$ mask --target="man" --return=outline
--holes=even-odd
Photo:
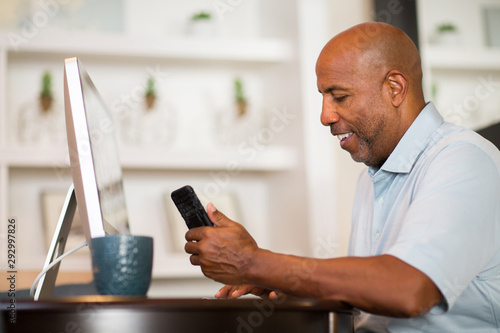
[[[341,147],[350,153],[353,159],[369,166],[359,179],[355,199],[349,257],[326,259],[305,258],[274,253],[260,248],[242,226],[228,219],[211,204],[206,208],[215,228],[196,228],[187,232],[185,250],[191,255],[191,264],[200,265],[205,276],[228,285],[217,292],[216,297],[238,297],[247,293],[276,297],[276,290],[292,296],[343,301],[363,311],[356,319],[357,331],[394,332],[424,331],[429,332],[461,332],[498,331],[500,327],[500,153],[488,142],[472,132],[444,122],[432,103],[425,103],[422,91],[422,74],[419,54],[414,44],[401,30],[383,23],[364,23],[342,32],[327,43],[319,56],[316,67],[318,89],[324,98],[320,122],[330,127],[331,134],[339,137]]]

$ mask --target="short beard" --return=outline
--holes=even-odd
[[[369,137],[364,135],[357,134],[359,142],[359,155],[350,154],[354,161],[358,162],[363,163],[368,166],[381,166],[385,161],[388,157],[382,156],[376,157],[376,152],[374,148],[374,143],[376,139],[381,137],[381,132],[385,129],[386,121],[383,117],[378,122],[373,124],[375,129],[373,133]],[[367,152],[367,156],[364,157],[362,156],[363,152]]]

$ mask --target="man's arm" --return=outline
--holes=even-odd
[[[272,290],[278,290],[290,295],[301,297],[342,301],[362,310],[376,314],[397,317],[407,317],[423,314],[441,301],[442,296],[432,281],[423,273],[395,257],[388,255],[368,257],[349,257],[329,259],[315,259],[275,253],[259,248],[254,240],[242,226],[228,219],[209,204],[208,215],[216,227],[195,228],[186,233],[187,244],[184,249],[191,255],[191,263],[200,266],[206,276],[220,282],[231,285],[249,284]]]

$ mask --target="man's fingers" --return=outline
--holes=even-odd
[[[249,293],[253,287],[248,285],[226,285],[218,291],[215,295],[216,298],[236,298],[244,295]]]
[[[269,294],[269,299],[275,300],[280,298],[280,294],[276,291],[271,291]]]
[[[215,295],[214,297],[219,298],[227,298],[229,294],[234,287],[235,286],[228,285],[226,285],[220,289]]]
[[[197,227],[188,230],[185,235],[185,239],[192,242],[201,240],[203,237],[203,230],[208,227]]]
[[[252,292],[252,289],[255,287],[248,285],[239,285],[241,286],[237,286],[237,288],[234,288],[228,296],[228,297],[233,298],[237,298]]]
[[[200,264],[200,259],[198,255],[191,255],[190,257],[190,261],[192,265],[197,266],[201,265]]]
[[[251,285],[226,285],[218,291],[215,295],[216,298],[237,298],[247,294],[252,294],[256,296],[266,297],[270,296],[269,294],[269,290]],[[275,297],[276,299],[276,295],[272,295]]]
[[[191,254],[199,254],[198,248],[198,244],[195,242],[187,242],[184,249],[186,253]]]

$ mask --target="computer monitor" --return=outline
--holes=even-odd
[[[123,189],[121,165],[119,160],[115,135],[115,130],[110,112],[78,58],[70,58],[65,60],[64,80],[66,125],[71,168],[77,203],[85,235],[88,242],[92,238],[105,236],[105,234],[129,233],[128,220]]]
[[[77,205],[84,233],[88,244],[92,238],[102,237],[108,234],[129,234],[129,227],[123,187],[121,166],[119,160],[114,128],[111,114],[86,71],[77,57],[65,59],[64,70],[64,89],[65,111],[68,146],[73,183],[68,192],[49,250],[45,263],[44,268],[48,267],[56,258],[63,254],[65,245]],[[35,300],[51,298],[59,268],[58,264],[53,267],[40,279],[35,295]]]

